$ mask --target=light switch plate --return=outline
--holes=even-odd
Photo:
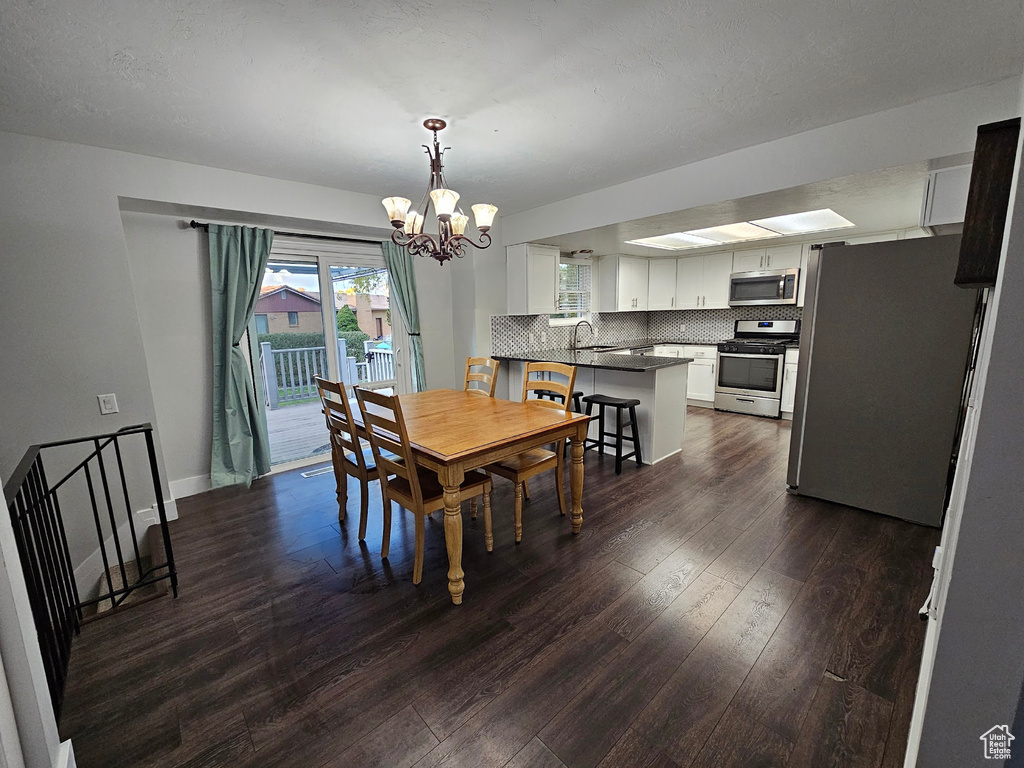
[[[111,393],[98,396],[99,406],[101,415],[107,415],[114,414],[119,412],[115,394]]]

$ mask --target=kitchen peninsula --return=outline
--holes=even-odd
[[[576,389],[586,395],[598,393],[616,397],[640,399],[637,411],[641,448],[645,464],[655,463],[681,450],[685,426],[688,365],[693,358],[658,356],[647,354],[632,354],[629,346],[594,350],[549,349],[514,352],[494,357],[508,363],[509,399],[519,399],[526,362],[535,361],[566,363],[577,367]],[[598,426],[596,418],[591,422],[590,437],[597,439]],[[614,424],[605,424],[606,431],[614,431]]]

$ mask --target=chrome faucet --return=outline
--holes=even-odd
[[[572,344],[571,349],[574,350],[578,349],[578,332],[581,325],[586,325],[590,328],[592,335],[592,340],[595,335],[593,327],[589,321],[583,320],[576,324],[573,331]]]

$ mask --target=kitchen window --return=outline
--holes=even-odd
[[[559,264],[559,272],[557,292],[557,312],[549,316],[549,325],[568,325],[589,318],[591,309],[591,279],[592,265],[589,260],[575,259],[562,259]]]

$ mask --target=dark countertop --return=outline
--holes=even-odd
[[[692,362],[693,358],[660,357],[616,354],[605,351],[598,351],[554,349],[550,350],[525,351],[493,356],[499,360],[508,360],[538,362],[554,362],[589,368],[638,372],[645,372]],[[621,347],[627,349],[636,346],[648,346],[645,344]]]

